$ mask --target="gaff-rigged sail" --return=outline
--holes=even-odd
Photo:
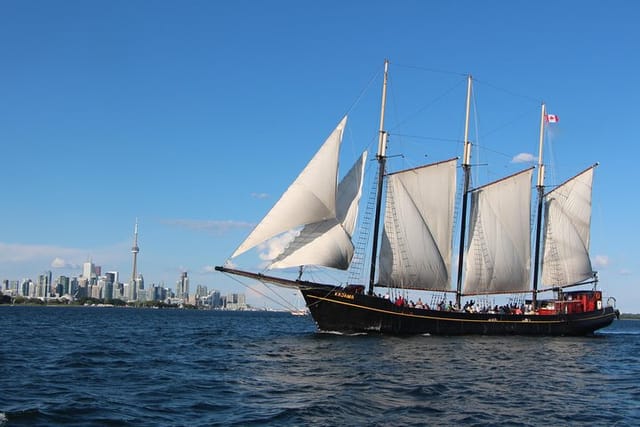
[[[336,200],[338,165],[339,150],[347,117],[345,116],[297,178],[268,213],[230,257],[234,258],[268,239],[286,231],[308,224],[336,218]]]
[[[592,185],[594,165],[548,193],[544,196],[545,214],[544,254],[542,265],[542,277],[544,286],[560,286],[574,284],[593,277],[593,273],[589,255]]]
[[[523,292],[529,289],[531,253],[531,231],[530,220],[532,173],[532,168],[476,189],[472,191],[470,225],[463,293],[472,294]]]
[[[361,196],[365,161],[366,163],[366,152],[364,152],[345,176],[338,186],[336,210],[336,217],[304,226],[296,236],[285,249],[272,263],[268,268],[283,268],[304,265],[320,265],[344,270],[348,268],[350,260],[353,256],[354,250],[351,239],[356,223],[359,201]]]
[[[379,286],[431,290],[448,290],[450,281],[450,265],[452,246],[453,214],[456,189],[456,158],[446,161],[388,175],[385,220],[380,253],[380,261]]]

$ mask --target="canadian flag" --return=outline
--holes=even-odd
[[[559,116],[558,116],[554,114],[547,114],[546,117],[546,121],[549,123],[555,123],[559,122]]]

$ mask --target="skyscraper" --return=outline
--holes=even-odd
[[[47,271],[39,276],[39,277],[36,289],[36,297],[41,297],[48,298],[51,293],[51,289],[52,275],[51,271]]]
[[[89,260],[84,263],[83,264],[83,270],[82,277],[88,281],[91,281],[92,278],[95,277],[95,267],[91,260]]]
[[[187,276],[187,271],[181,273],[180,279],[176,283],[176,297],[182,299],[183,299],[184,303],[188,303],[189,297],[189,280]]]
[[[129,288],[131,293],[130,298],[132,301],[137,299],[136,285],[137,271],[137,254],[139,253],[138,238],[138,222],[136,217],[134,232],[134,240],[133,245],[131,251],[133,255],[133,266],[131,279]]]

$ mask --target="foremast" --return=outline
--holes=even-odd
[[[368,292],[369,295],[373,295],[375,279],[377,250],[380,230],[380,221],[382,205],[382,195],[384,183],[384,179],[386,160],[387,133],[384,128],[385,112],[387,90],[389,62],[387,58],[384,63],[384,71],[382,93],[379,133],[379,143],[376,158],[378,162],[378,172],[377,189],[375,211],[370,273]]]
[[[464,180],[462,194],[462,202],[461,221],[458,265],[456,295],[456,306],[461,308],[462,284],[463,266],[465,246],[466,222],[467,215],[468,195],[470,184],[470,161],[472,145],[468,138],[470,109],[470,103],[472,84],[472,77],[470,74],[467,79],[466,115],[465,120],[463,159],[462,165],[464,176]]]
[[[544,173],[543,154],[544,132],[544,128],[546,113],[546,108],[544,103],[542,103],[541,108],[539,143],[537,186],[536,184],[537,193],[537,208],[535,242],[534,265],[533,276],[532,299],[532,310],[536,310],[537,304],[537,298],[540,262],[540,249],[541,243],[542,221],[544,197]]]

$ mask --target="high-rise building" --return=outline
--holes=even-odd
[[[60,296],[71,293],[70,285],[70,281],[69,277],[64,276],[60,276],[57,280],[56,292],[57,296]]]
[[[98,284],[100,287],[101,298],[107,303],[111,301],[113,297],[113,278],[114,278],[113,274],[107,273],[106,272],[105,276],[99,277]]]
[[[89,279],[84,278],[86,277],[81,277],[81,278],[77,280],[77,291],[73,294],[74,298],[85,298],[90,296],[89,291]]]
[[[212,308],[221,308],[223,307],[223,303],[220,292],[216,290],[210,294]]]
[[[28,294],[27,292],[28,297],[32,298],[36,298],[37,296],[37,284],[35,283],[31,280],[29,280],[28,283]]]
[[[188,303],[189,297],[189,280],[187,276],[187,272],[182,272],[180,279],[176,283],[176,298],[182,299],[186,303]]]
[[[95,277],[95,267],[91,260],[84,262],[83,265],[83,269],[82,278],[87,279],[87,281],[90,281],[92,277]]]
[[[225,308],[229,310],[244,310],[247,308],[246,303],[246,298],[245,294],[228,293],[226,300]]]
[[[111,282],[110,291],[111,292],[108,296],[105,294],[104,298],[114,299],[120,299],[122,295],[120,291],[121,285],[119,287],[119,273],[116,271],[110,271],[105,273],[106,282]]]
[[[52,272],[48,271],[39,276],[38,281],[36,288],[35,296],[39,298],[43,297],[46,298],[50,296],[51,292]]]
[[[30,285],[31,281],[28,279],[23,279],[21,284],[19,288],[19,294],[22,296],[26,297],[30,297],[29,291],[30,289]]]
[[[69,294],[75,298],[78,292],[79,286],[79,282],[77,277],[74,277],[70,280],[69,285]]]
[[[105,278],[107,282],[111,282],[112,284],[117,283],[118,279],[118,273],[116,272],[106,272],[105,274]]]

